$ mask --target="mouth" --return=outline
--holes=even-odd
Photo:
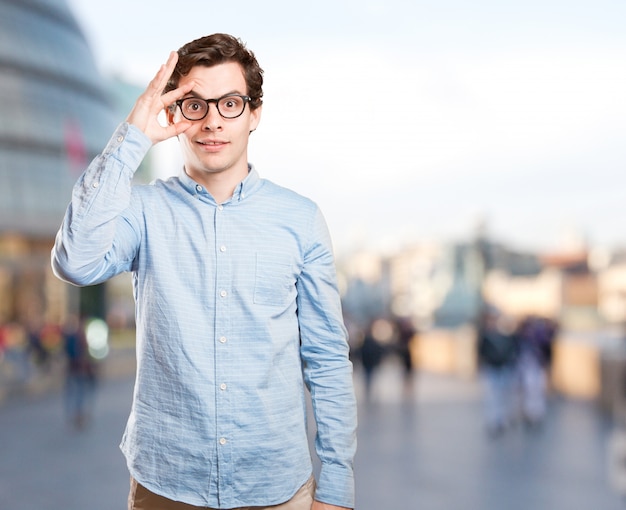
[[[196,144],[205,150],[210,151],[216,151],[221,149],[227,145],[227,142],[218,140],[196,140]]]

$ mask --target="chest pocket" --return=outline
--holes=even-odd
[[[254,294],[254,303],[257,304],[283,306],[288,303],[292,295],[295,291],[295,279],[293,265],[287,260],[280,260],[280,258],[274,255],[257,253],[256,258]]]

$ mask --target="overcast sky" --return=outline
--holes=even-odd
[[[153,0],[149,2],[68,0],[90,43],[101,71],[118,74],[143,87],[171,52],[194,38],[216,32],[229,32],[245,40],[265,70],[265,102],[261,127],[252,135],[249,156],[262,176],[311,197],[323,208],[338,251],[360,242],[387,248],[412,241],[469,239],[478,220],[486,220],[490,236],[515,248],[548,251],[582,235],[594,246],[626,246],[626,32],[626,3],[622,0],[528,0],[524,2],[476,0],[385,0],[295,2],[286,0],[225,2]],[[164,159],[162,175],[177,173],[178,162]]]

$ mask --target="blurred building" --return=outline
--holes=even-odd
[[[70,199],[72,186],[88,162],[102,150],[117,122],[112,101],[83,34],[65,0],[0,0],[0,94],[3,99],[0,127],[0,324],[9,321],[26,321],[35,317],[53,321],[60,319],[66,309],[78,307],[78,295],[51,275],[49,257],[53,239]],[[98,303],[97,289],[88,291],[94,293],[91,303]]]
[[[339,268],[343,283],[342,287],[344,306],[354,318],[364,314],[366,319],[372,315],[409,317],[419,328],[456,328],[475,321],[486,298],[499,307],[509,307],[512,315],[527,313],[515,303],[510,308],[507,301],[512,295],[518,295],[518,291],[509,292],[496,284],[503,282],[534,280],[542,274],[544,266],[537,255],[512,251],[497,243],[480,239],[474,241],[442,244],[430,243],[418,243],[407,246],[395,253],[383,256],[370,252],[358,252],[350,254],[339,261]],[[537,287],[532,284],[533,299]],[[554,308],[551,300],[547,309]],[[490,293],[492,287],[498,292]]]
[[[481,307],[487,302],[515,320],[533,314],[554,320],[560,327],[552,370],[553,386],[564,393],[586,397],[598,395],[603,389],[601,360],[617,348],[626,348],[626,255],[620,252],[600,253],[580,247],[547,254],[519,253],[490,240],[480,238],[466,243],[430,244],[416,244],[383,256],[372,253],[355,252],[340,259],[338,266],[341,277],[344,308],[349,319],[365,325],[370,318],[400,316],[411,318],[420,330],[417,357],[422,368],[450,373],[471,374],[475,371],[475,320]]]

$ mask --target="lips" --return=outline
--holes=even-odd
[[[224,145],[228,142],[217,140],[199,140],[196,142],[202,145],[216,146],[217,145]]]
[[[209,151],[217,151],[221,149],[226,146],[228,142],[220,140],[197,140],[196,143],[198,145],[204,150]]]

